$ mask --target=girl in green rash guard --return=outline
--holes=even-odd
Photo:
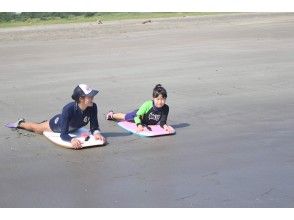
[[[109,111],[106,117],[107,120],[124,120],[128,121],[135,122],[137,126],[137,131],[140,132],[144,130],[143,126],[154,125],[158,124],[168,132],[172,132],[173,129],[167,125],[167,119],[169,111],[169,107],[166,103],[167,93],[165,89],[158,83],[153,90],[153,100],[147,100],[140,108],[126,114],[124,113],[114,113],[113,111]]]

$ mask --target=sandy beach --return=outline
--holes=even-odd
[[[70,101],[73,88],[80,83],[87,83],[101,92],[94,99],[98,106],[98,115],[101,131],[107,137],[109,145],[76,151],[55,146],[43,136],[20,130],[14,132],[1,125],[0,144],[0,207],[294,207],[294,150],[293,146],[294,114],[294,13],[233,13],[227,14],[162,19],[117,21],[112,22],[39,26],[0,29],[0,104],[2,111],[0,115],[1,124],[14,121],[20,117],[36,122],[48,119],[61,111],[62,107]],[[105,115],[108,110],[127,112],[135,109],[152,96],[152,89],[158,83],[162,84],[168,91],[167,103],[170,107],[168,123],[176,128],[177,135],[157,138],[144,138],[127,133],[113,122],[105,121]]]

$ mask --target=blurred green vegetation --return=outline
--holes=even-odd
[[[128,19],[142,19],[161,18],[172,17],[195,16],[212,14],[216,13],[192,12],[187,12],[183,13],[179,12],[126,12],[24,12],[20,13],[8,12],[0,12],[0,27],[30,26],[31,25],[53,24],[72,23],[86,22],[101,21],[110,21]]]

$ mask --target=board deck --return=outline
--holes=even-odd
[[[138,132],[136,131],[137,127],[135,123],[126,121],[121,121],[117,123],[119,126],[130,132],[140,136],[149,137],[161,136],[168,135],[172,135],[176,133],[174,129],[172,129],[174,130],[170,133],[166,131],[159,125],[151,125],[147,127],[144,127],[144,131],[140,132]]]
[[[97,146],[100,146],[105,144],[103,141],[99,140],[95,140],[94,136],[89,132],[89,129],[83,127],[79,129],[74,132],[69,134],[71,137],[75,137],[81,141],[82,143],[82,148]],[[64,141],[61,139],[60,134],[61,133],[49,132],[46,131],[42,133],[44,136],[57,145],[68,148],[73,148],[70,142]],[[87,136],[88,137],[89,137],[87,141],[85,140]]]

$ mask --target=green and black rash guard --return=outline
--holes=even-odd
[[[169,106],[165,104],[163,107],[159,108],[158,108],[154,105],[153,100],[148,100],[139,108],[134,119],[135,122],[137,126],[141,124],[144,125],[154,125],[158,124],[162,127],[166,124],[169,111]]]

